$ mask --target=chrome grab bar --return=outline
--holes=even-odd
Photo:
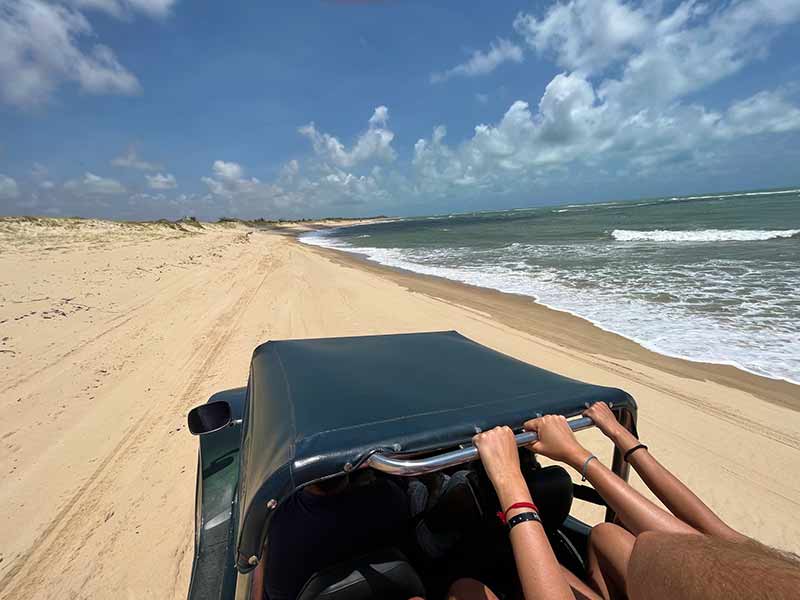
[[[437,471],[476,460],[478,456],[478,450],[473,444],[465,448],[430,457],[418,459],[405,459],[398,455],[373,454],[363,463],[362,467],[369,467],[388,474],[402,476],[413,476]],[[515,435],[516,446],[525,446],[538,440],[537,433],[526,431]],[[578,431],[593,427],[593,421],[588,417],[583,417],[567,422],[573,431]]]

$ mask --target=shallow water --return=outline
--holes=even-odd
[[[304,235],[305,242],[361,253],[380,263],[505,291],[528,295],[549,306],[576,314],[661,353],[697,360],[734,365],[754,373],[800,382],[800,189],[670,198],[420,217]]]

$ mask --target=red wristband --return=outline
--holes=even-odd
[[[510,505],[506,510],[502,512],[498,511],[497,515],[500,520],[503,524],[507,524],[507,513],[513,509],[524,508],[528,508],[532,510],[537,513],[540,512],[538,508],[534,503],[530,502],[520,502]]]

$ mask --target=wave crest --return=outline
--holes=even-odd
[[[762,241],[780,238],[790,238],[800,234],[800,229],[784,230],[717,230],[719,229],[673,231],[669,230],[652,230],[648,231],[616,229],[611,234],[614,239],[618,241],[684,242],[746,241]]]

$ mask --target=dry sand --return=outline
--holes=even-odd
[[[654,452],[733,526],[769,544],[800,552],[800,420],[798,387],[745,374],[733,369],[664,358],[568,315],[537,306],[527,299],[381,268],[339,253],[297,244],[288,228],[251,232],[240,225],[214,226],[119,225],[101,222],[0,220],[0,464],[4,474],[0,495],[0,596],[4,598],[185,598],[192,559],[196,442],[185,429],[185,413],[215,391],[245,384],[250,353],[257,344],[269,339],[454,329],[497,350],[566,375],[629,390],[640,404],[640,434]],[[595,431],[580,435],[608,458],[609,448]],[[580,506],[578,513],[594,519],[597,514]]]

